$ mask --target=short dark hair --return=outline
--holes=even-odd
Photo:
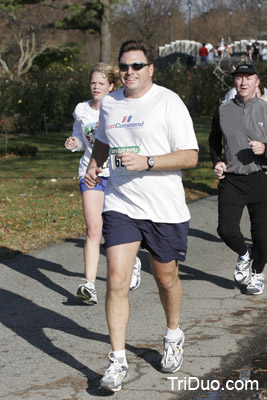
[[[140,50],[143,51],[148,63],[153,64],[154,58],[154,48],[151,46],[140,40],[129,40],[124,42],[123,42],[121,46],[119,52],[118,61],[119,63],[122,56],[125,52],[127,52],[136,50]]]

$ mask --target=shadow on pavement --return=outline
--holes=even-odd
[[[109,336],[99,333],[93,332],[81,326],[71,319],[49,309],[42,307],[27,299],[21,296],[6,290],[0,288],[0,322],[5,326],[29,343],[31,345],[45,353],[51,357],[81,372],[87,378],[88,384],[87,392],[98,397],[101,392],[98,389],[98,382],[101,377],[101,375],[92,370],[76,359],[66,351],[54,345],[52,341],[45,335],[44,330],[48,328],[59,331],[85,339],[105,343],[109,343]],[[156,351],[144,348],[136,348],[127,343],[126,348],[138,357],[143,358],[155,368],[161,355]]]
[[[55,273],[71,277],[84,277],[83,273],[72,272],[65,269],[59,264],[34,257],[30,255],[20,255],[15,258],[8,260],[4,260],[3,264],[16,271],[30,278],[39,282],[44,286],[65,297],[66,297],[74,303],[77,303],[77,298],[63,287],[57,284],[46,276],[41,270],[54,272]]]
[[[200,280],[209,282],[226,289],[231,289],[231,290],[236,288],[234,281],[223,277],[207,273],[197,269],[181,264],[179,266],[180,274],[180,278],[182,281],[185,280]]]
[[[212,242],[222,242],[222,241],[219,237],[204,231],[192,228],[189,228],[189,236],[199,238]]]

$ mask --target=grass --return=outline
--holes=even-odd
[[[73,237],[77,237],[85,234],[85,227],[77,176],[78,172],[78,165],[81,153],[73,153],[64,149],[64,142],[69,133],[51,133],[33,136],[21,135],[18,140],[35,145],[40,149],[35,157],[22,157],[7,155],[1,157],[0,186],[0,239],[1,243],[0,250],[0,260],[22,253],[27,253],[38,248]],[[210,195],[215,193],[217,184],[211,165],[207,141],[210,128],[210,118],[197,118],[194,123],[200,149],[198,168],[184,171],[183,176],[187,200],[190,201]],[[0,136],[0,151],[5,148],[5,138]],[[17,136],[9,137],[9,145],[14,144],[18,141]]]
[[[217,185],[218,181],[214,174],[212,167],[209,150],[208,143],[208,137],[210,132],[211,126],[211,119],[206,117],[200,118],[194,118],[194,126],[198,142],[199,148],[199,162],[197,168],[193,169],[183,170],[183,181],[185,189],[186,194],[186,198],[188,202],[211,195],[215,194],[217,191]]]

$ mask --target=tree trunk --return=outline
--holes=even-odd
[[[8,147],[8,134],[6,131],[5,136],[5,155],[7,153]]]
[[[110,56],[111,36],[109,24],[110,10],[110,0],[101,0],[101,3],[103,7],[102,15],[101,19],[100,36],[100,60],[101,62],[110,63]]]

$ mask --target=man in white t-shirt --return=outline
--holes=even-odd
[[[157,283],[161,300],[167,320],[167,326],[164,338],[164,352],[161,363],[161,371],[167,373],[175,372],[182,366],[184,335],[179,325],[182,290],[178,272],[178,260],[185,261],[190,215],[185,200],[181,169],[196,167],[198,159],[198,146],[189,112],[180,98],[174,92],[152,83],[153,68],[153,53],[147,45],[140,41],[130,40],[122,44],[119,54],[119,62],[120,78],[124,87],[103,99],[101,104],[99,126],[96,133],[96,140],[85,180],[88,187],[94,187],[99,181],[98,174],[102,171],[99,167],[106,158],[110,156],[110,176],[105,192],[105,200],[103,212],[103,233],[107,249],[108,273],[106,304],[106,312],[112,350],[109,355],[110,365],[100,381],[100,388],[106,391],[115,392],[120,390],[123,383],[129,379],[128,366],[125,353],[126,331],[129,315],[129,305],[128,294],[134,260],[140,245],[149,251],[152,271]]]

